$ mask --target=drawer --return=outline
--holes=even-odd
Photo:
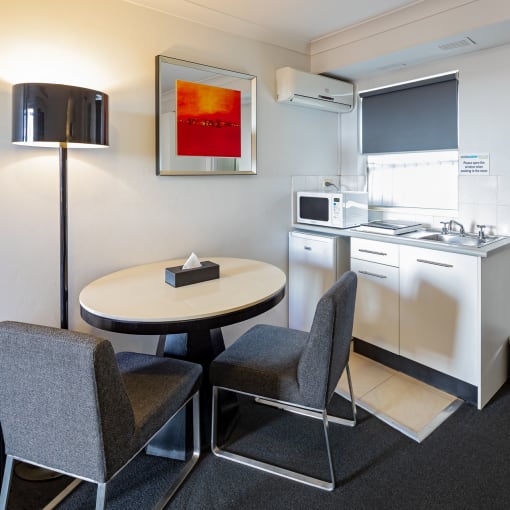
[[[353,331],[353,336],[363,340],[395,354],[399,354],[399,268],[352,258],[351,263],[351,270],[357,274],[358,280]]]
[[[399,267],[399,245],[396,244],[352,237],[351,240],[351,257],[354,258],[383,264],[396,267]]]

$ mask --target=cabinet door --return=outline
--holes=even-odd
[[[401,245],[400,256],[400,355],[475,385],[479,384],[480,317],[479,298],[479,275],[480,259],[477,257]]]
[[[291,233],[289,237],[289,327],[302,330],[309,331],[313,320],[317,303],[322,296],[333,284],[336,280],[336,238],[297,233]]]
[[[399,354],[399,269],[394,267],[363,260],[353,259],[351,261],[351,270],[357,273],[358,281],[353,330],[353,336],[396,354]]]

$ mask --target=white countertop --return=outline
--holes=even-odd
[[[508,248],[510,245],[510,236],[505,236],[500,240],[493,242],[481,247],[474,247],[451,244],[423,239],[419,239],[419,236],[424,234],[423,230],[406,234],[394,235],[381,234],[361,231],[354,228],[341,229],[322,227],[309,226],[302,224],[293,224],[292,226],[297,230],[320,234],[325,234],[343,237],[354,237],[398,244],[414,246],[442,251],[452,252],[457,253],[485,258],[495,251],[502,248]],[[427,233],[432,233],[433,229],[427,229]],[[437,230],[438,234],[441,231]]]

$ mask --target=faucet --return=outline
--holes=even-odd
[[[484,228],[486,228],[486,225],[477,224],[476,226],[479,228],[478,236],[480,240],[485,240],[486,238],[484,231]]]
[[[459,231],[460,235],[464,235],[465,234],[465,230],[462,224],[452,219],[451,219],[449,223],[449,227],[453,232],[453,225],[455,225],[459,226]]]

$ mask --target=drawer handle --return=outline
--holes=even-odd
[[[450,264],[432,261],[431,261],[424,259],[417,259],[417,262],[424,263],[428,264],[435,265],[448,268],[453,268],[454,266]]]
[[[376,255],[387,256],[387,253],[375,251],[370,250],[366,249],[360,249],[357,251],[361,252]]]
[[[362,270],[359,271],[359,273],[362,274],[369,276],[375,277],[383,279],[387,278],[387,276],[386,275],[382,275],[366,271]]]
[[[304,249],[308,251],[312,251],[312,248],[309,246],[304,246]]]

